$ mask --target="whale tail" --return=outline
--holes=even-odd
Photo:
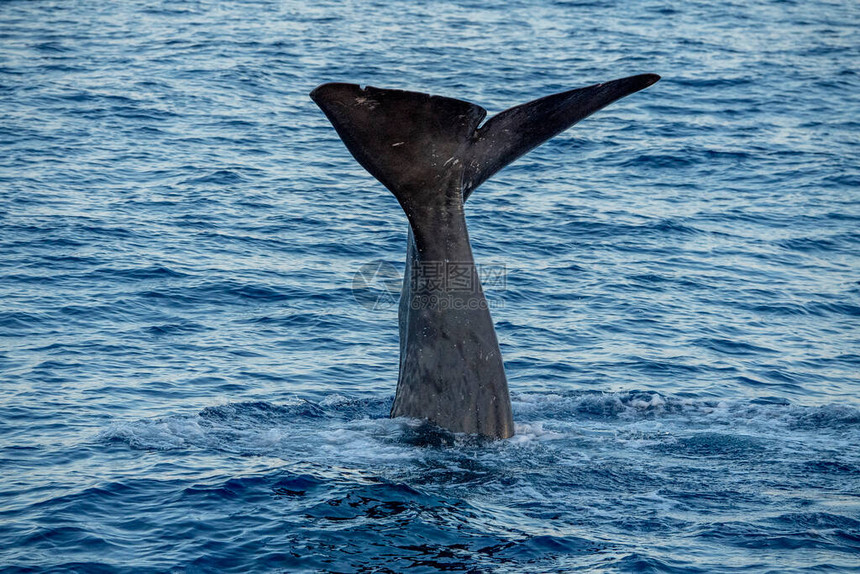
[[[660,78],[655,75],[640,75],[550,96],[504,111],[481,125],[487,113],[482,107],[464,101],[418,93],[338,83],[319,86],[310,96],[321,107],[356,160],[395,195],[411,223],[400,313],[401,363],[392,416],[423,418],[455,432],[477,433],[496,438],[509,438],[514,432],[512,410],[501,354],[486,299],[476,273],[463,210],[464,199],[487,178],[533,148],[615,100],[653,84]]]
[[[464,198],[493,174],[537,146],[616,100],[654,84],[660,77],[654,74],[642,74],[548,96],[501,112],[481,126],[487,112],[480,106],[456,99],[406,91],[381,89],[342,83],[322,84],[309,95],[325,113],[356,160],[395,195],[408,215],[418,207],[415,195],[448,177],[451,172],[462,172],[462,189]]]

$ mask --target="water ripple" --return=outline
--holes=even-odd
[[[857,117],[860,77],[854,68],[858,11],[848,1],[691,3],[544,0],[502,3],[336,2],[0,2],[3,41],[0,52],[0,340],[0,568],[5,572],[571,572],[855,571],[860,547],[857,317],[860,310]],[[514,163],[478,189],[466,207],[476,261],[504,272],[487,288],[513,395],[518,435],[497,444],[387,417],[397,376],[396,306],[367,309],[351,290],[356,273],[366,262],[387,261],[402,273],[407,223],[395,199],[354,161],[306,93],[328,80],[429,91],[473,101],[494,112],[545,94],[640,72],[660,72],[662,82],[603,110]]]

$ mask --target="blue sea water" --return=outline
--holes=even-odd
[[[125,2],[8,0],[0,3],[0,515],[0,569],[4,572],[860,572],[860,35],[860,9],[855,1],[629,2],[610,0],[228,2],[133,0]],[[610,106],[506,168],[473,194],[466,210],[476,261],[505,274],[487,290],[508,373],[518,434],[508,441],[488,442],[387,418],[397,376],[396,308],[385,296],[385,278],[361,275],[363,268],[403,268],[407,223],[394,198],[353,160],[307,93],[321,82],[342,81],[431,92],[476,102],[493,113],[550,93],[643,72],[660,73],[663,81]]]

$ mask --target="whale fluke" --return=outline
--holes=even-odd
[[[311,97],[325,113],[356,160],[395,195],[408,215],[423,202],[412,195],[431,194],[437,189],[435,183],[449,176],[452,167],[462,166],[462,156],[474,138],[476,128],[486,115],[486,111],[479,106],[455,99],[399,90],[387,90],[350,84],[334,83],[321,85],[311,93]]]
[[[548,96],[509,109],[494,116],[478,129],[487,112],[480,106],[461,100],[415,92],[374,88],[344,83],[323,84],[309,94],[325,113],[356,160],[397,196],[400,190],[421,188],[445,174],[451,165],[450,158],[467,166],[464,175],[464,191],[467,195],[496,172],[537,146],[611,103],[657,82],[661,77],[654,74],[642,74]]]
[[[405,275],[399,314],[401,345],[400,371],[392,415],[422,418],[455,432],[477,433],[494,438],[510,438],[514,430],[509,394],[498,342],[471,251],[463,208],[467,196],[490,176],[530,150],[608,104],[657,82],[660,76],[644,74],[556,94],[502,112],[481,125],[487,110],[469,102],[421,93],[365,87],[343,83],[323,84],[309,94],[325,113],[356,160],[396,196],[410,223]]]
[[[466,196],[492,175],[536,147],[616,100],[641,90],[657,82],[661,77],[654,74],[642,74],[552,95],[509,109],[494,116],[478,129],[469,154],[469,166],[464,176],[464,192]]]

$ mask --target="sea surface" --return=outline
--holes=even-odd
[[[112,573],[329,572],[333,573],[860,572],[860,5],[855,0],[680,2],[602,0],[218,2],[186,1],[4,0],[0,13],[0,571]],[[494,272],[487,288],[513,397],[516,437],[494,442],[442,432],[418,421],[388,418],[397,377],[396,278],[403,268],[407,223],[394,197],[354,161],[308,93],[322,82],[339,81],[428,92],[476,102],[494,113],[544,95],[639,73],[659,73],[662,81],[599,112],[498,173],[473,194],[466,207],[476,261]]]

